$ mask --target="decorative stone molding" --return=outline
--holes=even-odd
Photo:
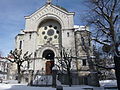
[[[55,55],[55,58],[58,54],[58,48],[53,45],[45,45],[41,46],[39,49],[38,47],[37,53],[37,57],[43,58],[42,57],[42,55],[45,50],[49,50],[48,49],[53,51]]]
[[[34,29],[32,30],[36,31],[38,26],[40,23],[41,22],[46,19],[52,19],[56,20],[61,24],[62,28],[63,29],[68,28],[66,29],[73,27],[73,17],[74,13],[68,12],[62,9],[61,8],[51,4],[47,4],[40,9],[34,13],[32,15],[28,16],[25,17],[26,21],[27,24],[26,24],[28,28],[26,29]],[[32,27],[33,24],[34,27]]]
[[[47,15],[49,13],[53,14],[60,17],[60,18],[64,18],[64,19],[69,17],[65,14],[63,13],[62,13],[54,8],[50,8],[48,9],[42,10],[42,11],[32,17],[33,22],[34,21],[38,21],[37,20],[45,15]]]

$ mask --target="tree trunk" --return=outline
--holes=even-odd
[[[18,83],[21,83],[21,72],[20,74],[21,71],[20,66],[21,65],[17,64],[18,74]]]
[[[91,59],[89,53],[87,57],[88,60],[90,72],[90,76],[89,74],[90,78],[90,81],[88,81],[89,85],[94,86],[100,87],[98,86],[100,86],[99,82],[98,73],[96,70],[92,60]]]
[[[117,82],[118,90],[120,90],[120,57],[119,57],[115,55],[114,58],[115,67],[115,71]]]
[[[119,55],[120,57],[118,46],[119,48],[119,43],[116,43],[115,46],[114,57],[115,69],[115,73],[117,81],[117,84],[118,90],[120,90],[120,59]]]
[[[68,68],[67,72],[68,70],[67,75],[68,73],[68,83],[71,88],[72,82],[72,80],[70,70]]]

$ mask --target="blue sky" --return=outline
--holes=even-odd
[[[27,16],[31,14],[41,7],[45,4],[46,0],[0,0],[0,51],[2,51],[3,56],[7,55],[10,51],[10,50],[14,49],[15,45],[15,36],[19,33],[21,29],[24,29],[25,24],[25,20],[24,16]],[[85,10],[85,7],[82,1],[84,0],[53,0],[53,4],[61,6],[67,9],[68,11],[75,12],[75,16],[74,18],[75,24],[79,25],[83,25],[82,21],[80,20]]]

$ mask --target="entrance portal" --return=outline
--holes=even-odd
[[[53,51],[51,50],[46,50],[43,52],[43,56],[42,57],[48,60],[54,60],[54,56],[55,56]]]
[[[47,75],[52,74],[52,68],[54,65],[54,56],[55,56],[53,51],[51,50],[45,50],[43,53],[43,59],[44,57],[47,61],[46,62],[46,73]]]
[[[52,74],[52,68],[54,65],[54,61],[47,61],[46,64],[46,74],[48,75]]]

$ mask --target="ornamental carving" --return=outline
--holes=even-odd
[[[32,21],[38,20],[38,19],[44,15],[48,14],[52,13],[50,14],[54,14],[62,18],[66,18],[68,16],[66,14],[52,7],[48,6],[46,7],[42,10],[32,17]]]

